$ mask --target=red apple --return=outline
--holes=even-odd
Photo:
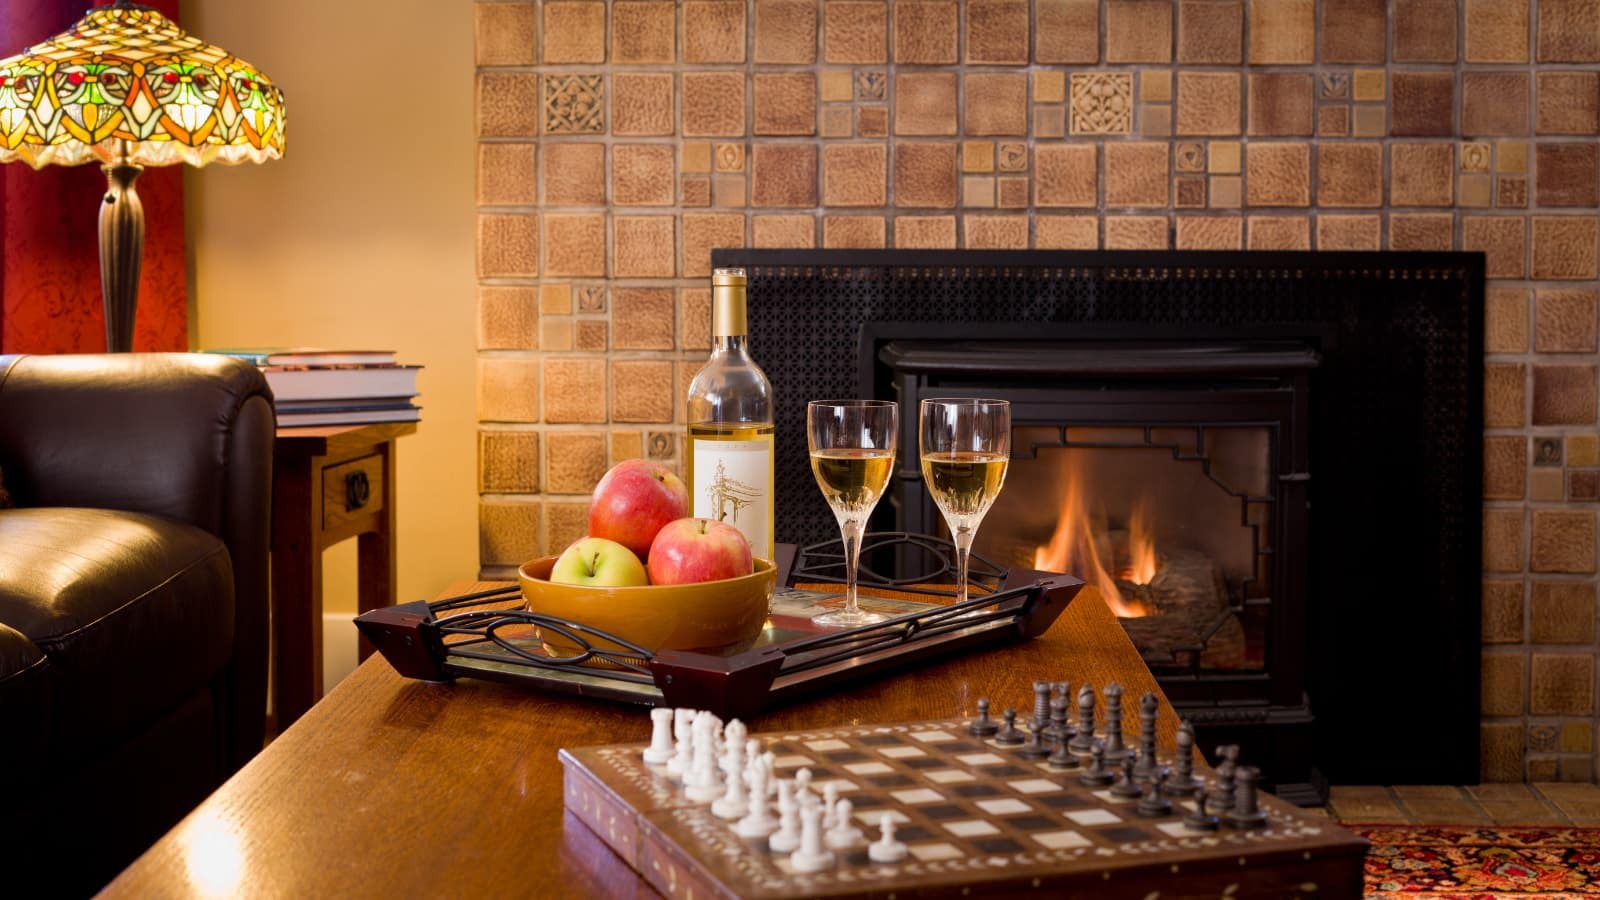
[[[656,536],[650,548],[647,567],[651,583],[657,585],[694,583],[732,578],[750,574],[753,570],[752,554],[748,541],[737,528],[729,524],[701,518],[680,518],[664,526]]]
[[[668,523],[688,515],[688,489],[682,480],[662,464],[640,459],[621,461],[606,473],[595,488],[589,510],[589,535],[620,543],[641,558],[646,556],[657,533]]]

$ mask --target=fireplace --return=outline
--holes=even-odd
[[[1180,711],[1196,723],[1204,746],[1238,740],[1285,797],[1309,803],[1324,795],[1327,779],[1342,783],[1471,782],[1477,774],[1481,426],[1482,260],[1477,254],[791,251],[717,251],[714,264],[747,267],[753,342],[778,391],[779,539],[804,543],[832,539],[837,533],[805,466],[804,401],[829,396],[877,396],[902,401],[901,464],[873,527],[938,533],[944,527],[916,471],[916,400],[934,396],[993,396],[1013,401],[1013,460],[1006,489],[980,530],[976,551],[1001,564],[1071,571],[1098,587]]]

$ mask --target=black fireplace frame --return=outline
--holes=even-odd
[[[1311,522],[1308,606],[1307,690],[1318,717],[1303,736],[1315,746],[1316,765],[1337,783],[1473,782],[1478,776],[1483,334],[1483,255],[1474,253],[1063,251],[717,250],[712,264],[747,268],[754,353],[774,379],[778,401],[778,538],[799,543],[829,536],[833,522],[810,479],[805,460],[804,401],[847,394],[885,396],[884,372],[872,363],[887,340],[921,333],[952,340],[1037,339],[1048,330],[1096,340],[1301,341],[1323,357],[1312,379]],[[1216,703],[1207,713],[1216,726],[1204,739],[1238,737],[1269,752],[1284,706]],[[1402,564],[1393,557],[1403,542],[1416,556]],[[894,527],[888,508],[874,527]]]

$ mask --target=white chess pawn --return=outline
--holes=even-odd
[[[758,739],[750,738],[746,740],[744,753],[747,781],[749,781],[750,773],[759,765],[761,757],[760,743]]]
[[[798,805],[803,805],[813,798],[808,789],[812,779],[812,774],[809,768],[802,767],[794,775],[795,789],[795,800]]]
[[[791,854],[790,861],[792,867],[795,871],[806,873],[819,871],[832,865],[835,855],[824,846],[821,827],[822,809],[817,804],[801,808],[800,815],[802,822],[799,848]]]
[[[699,803],[710,803],[722,794],[720,779],[716,766],[714,724],[709,713],[701,713],[695,720],[693,731],[693,748],[691,765],[685,777],[685,791],[690,800]]]
[[[747,788],[747,798],[750,812],[737,822],[734,830],[741,838],[756,839],[768,837],[778,826],[778,821],[771,814],[767,796],[767,789],[769,772],[758,757],[750,770]]]
[[[686,775],[692,760],[692,726],[696,711],[685,708],[678,708],[673,711],[674,716],[675,754],[667,763],[668,774],[680,778]]]
[[[674,710],[667,708],[655,708],[650,711],[653,727],[651,745],[643,752],[643,759],[647,764],[660,765],[668,763],[674,752],[672,731],[675,715]]]
[[[761,762],[767,773],[769,789],[768,790],[769,796],[776,797],[779,780],[775,775],[776,767],[776,754],[771,751],[767,751],[761,754]]]
[[[907,857],[908,850],[905,844],[895,839],[895,825],[891,816],[886,813],[880,818],[880,838],[868,846],[868,857],[875,863],[898,863]]]
[[[720,798],[713,802],[711,809],[713,814],[720,818],[729,820],[742,818],[749,810],[745,794],[745,783],[741,771],[735,770],[728,775],[726,792]]]
[[[825,843],[830,849],[841,850],[852,848],[865,840],[861,830],[853,824],[851,818],[853,811],[853,805],[849,799],[840,799],[835,806],[835,823],[825,834]]]
[[[837,823],[835,811],[839,801],[837,784],[830,781],[823,786],[823,797],[822,806],[824,813],[822,824],[824,831],[832,829]]]
[[[719,763],[723,771],[730,774],[742,770],[744,757],[747,728],[739,719],[733,719],[723,729],[722,755]]]
[[[773,852],[784,853],[792,852],[799,846],[800,840],[798,813],[798,805],[795,801],[791,786],[788,781],[780,781],[778,787],[778,804],[780,816],[780,827],[770,835],[768,841],[769,847]]]

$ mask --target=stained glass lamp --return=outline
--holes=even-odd
[[[121,0],[113,6],[94,8],[68,30],[0,61],[0,162],[23,161],[34,167],[99,163],[108,177],[108,190],[99,212],[100,263],[108,350],[131,350],[144,238],[144,215],[134,184],[145,166],[258,162],[280,158],[284,151],[285,110],[282,92],[255,67],[191,35],[156,10]]]

